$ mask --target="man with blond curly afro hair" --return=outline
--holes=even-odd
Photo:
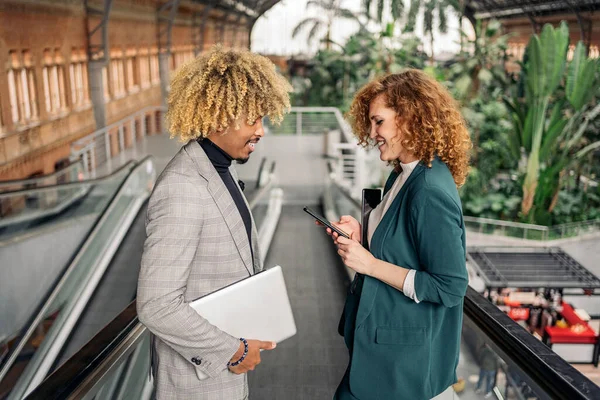
[[[249,208],[231,164],[234,159],[239,163],[246,162],[264,134],[262,120],[266,116],[274,123],[279,123],[290,106],[288,94],[292,89],[288,82],[275,72],[275,67],[268,59],[245,50],[225,50],[218,46],[181,67],[172,79],[168,101],[167,124],[172,136],[186,143],[168,164],[158,179],[148,204],[145,241],[138,283],[137,308],[139,319],[152,333],[152,369],[155,381],[157,399],[218,399],[239,400],[248,398],[247,371],[253,370],[260,361],[260,350],[274,349],[275,343],[231,336],[212,325],[189,306],[191,301],[252,275],[262,270],[257,243],[257,233]]]

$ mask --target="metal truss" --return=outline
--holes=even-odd
[[[91,5],[89,0],[84,0],[84,4],[86,13],[86,25],[88,40],[88,59],[91,61],[106,62],[108,59],[108,23],[113,0],[103,0],[103,7],[99,8]],[[91,20],[95,17],[99,18],[100,22],[94,27]]]
[[[159,53],[164,53],[169,54],[171,49],[172,26],[179,7],[180,0],[169,0],[157,9],[158,33],[158,47]]]
[[[210,0],[205,6],[201,13],[197,12],[193,14],[192,25],[192,40],[194,48],[194,52],[196,56],[200,54],[204,49],[204,46],[206,37],[205,30],[207,21],[211,11],[213,10],[217,3],[217,0]]]

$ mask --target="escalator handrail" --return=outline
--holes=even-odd
[[[128,209],[129,213],[119,213],[123,223],[114,225],[118,228],[111,230],[112,241],[102,242],[104,247],[92,265],[91,272],[83,282],[82,289],[76,297],[72,297],[75,301],[67,301],[65,311],[59,315],[59,319],[63,319],[63,325],[57,325],[57,330],[50,330],[42,342],[40,348],[36,353],[19,380],[25,378],[22,395],[25,395],[39,385],[47,375],[56,359],[62,350],[74,326],[79,319],[92,294],[103,275],[109,262],[131,224],[123,222],[131,217],[131,222],[149,195],[148,191],[150,187],[146,185],[141,185],[145,190],[139,193],[131,188],[131,182],[135,185],[138,178],[137,171],[144,168],[154,184],[155,177],[151,160],[153,156],[147,156],[138,163],[133,170],[129,173],[95,227],[86,239],[81,251],[74,260],[57,288],[56,296],[53,292],[48,303],[50,308],[54,299],[61,294],[62,282],[67,282],[70,278],[69,271],[76,271],[79,261],[84,258],[89,247],[96,242],[96,237],[108,226],[106,222],[113,214],[121,197],[131,195],[133,191],[138,194],[133,197]],[[44,310],[41,315],[43,319]]]
[[[4,180],[0,181],[0,192],[3,187],[9,186],[24,185],[32,185],[38,182],[53,178],[53,177],[68,173],[68,171],[74,168],[79,165],[83,167],[83,160],[77,160],[66,167],[49,174],[44,175],[33,178],[20,179],[10,180]],[[40,187],[50,186],[54,186],[52,185],[45,185]],[[35,186],[38,188],[41,186]]]
[[[13,348],[5,359],[4,363],[0,367],[0,381],[3,380],[25,345],[33,333],[35,329],[44,318],[45,312],[56,297],[62,281],[64,282],[76,261],[89,245],[92,236],[103,221],[108,213],[114,206],[114,201],[120,193],[127,181],[127,178],[136,170],[133,168],[120,184],[109,201],[99,217],[94,223],[87,238],[80,244],[74,252],[72,257],[50,287],[46,295],[32,314],[32,316],[27,322],[18,337],[18,344]],[[133,163],[137,165],[143,165],[147,160],[152,158],[152,156],[147,156],[138,162],[132,161],[129,162],[107,177],[96,179],[94,181],[106,180],[113,177],[126,167]]]
[[[66,399],[81,388],[80,386],[94,377],[96,371],[101,368],[106,372],[117,365],[110,362],[110,357],[120,359],[126,354],[112,354],[120,348],[140,326],[143,328],[134,339],[139,339],[146,332],[146,328],[139,322],[136,310],[136,301],[134,300],[114,319],[99,332],[76,353],[51,374],[26,397],[28,400],[33,399],[47,400],[54,399]]]
[[[101,183],[110,180],[121,173],[124,170],[133,168],[138,162],[131,160],[109,174],[99,178],[89,179],[81,181],[64,183],[40,187],[1,192],[0,195],[0,199],[6,197],[11,197],[21,195],[27,195],[65,189],[73,187],[84,187]]]
[[[464,312],[475,324],[482,333],[491,340],[491,344],[501,353],[505,354],[520,369],[544,392],[554,399],[560,400],[593,399],[600,399],[600,388],[579,371],[526,330],[519,325],[501,310],[472,288],[468,287],[464,303]]]
[[[263,169],[266,162],[266,157],[263,157],[259,166],[257,178],[256,183],[256,189],[259,189],[260,185],[261,182],[260,182],[262,175]]]

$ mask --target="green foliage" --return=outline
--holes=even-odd
[[[421,42],[415,38],[389,38],[385,42],[366,31],[360,31],[350,37],[340,49],[321,50],[314,56],[308,82],[300,81],[296,87],[302,92],[292,99],[294,105],[335,106],[345,111],[349,105],[353,95],[362,86],[376,76],[386,73],[398,72],[404,67],[423,68],[426,55],[420,50]]]
[[[379,31],[373,34],[363,27],[343,44],[330,49],[320,50],[315,57],[308,78],[292,78],[296,92],[293,98],[294,105],[336,106],[346,111],[355,92],[364,84],[380,74],[398,72],[407,67],[422,69],[446,85],[459,101],[473,141],[472,168],[469,178],[460,191],[465,215],[513,220],[552,225],[600,217],[600,192],[598,187],[588,185],[582,176],[598,180],[600,173],[600,88],[597,83],[600,72],[599,62],[587,58],[583,44],[577,44],[571,61],[567,61],[568,29],[564,23],[557,28],[545,25],[540,36],[532,36],[521,63],[521,72],[515,77],[507,75],[504,68],[508,37],[502,34],[500,23],[493,20],[475,26],[475,39],[463,41],[462,52],[446,66],[425,64],[427,57],[423,52],[421,41],[413,35],[398,36],[395,23],[379,23]],[[411,1],[404,32],[409,30],[421,11],[428,13],[429,25],[442,18],[436,14],[442,1]],[[400,4],[395,2],[364,1],[366,9],[379,18],[379,7]]]
[[[488,75],[479,81],[480,85],[474,85],[475,79],[465,73],[485,64],[477,46],[486,42],[483,28],[478,23],[475,43],[468,42],[471,57],[458,57],[459,65],[450,66],[453,93],[465,102],[463,114],[469,125],[474,144],[473,157],[473,172],[461,192],[466,214],[499,218],[510,217],[532,223],[550,225],[597,217],[600,204],[596,201],[597,195],[581,189],[582,185],[575,185],[571,192],[564,189],[566,172],[575,171],[577,176],[588,170],[588,175],[593,174],[594,154],[600,147],[600,105],[593,106],[600,92],[597,88],[598,62],[587,58],[583,44],[577,44],[572,62],[567,62],[568,28],[564,22],[556,29],[545,25],[540,37],[533,36],[526,51],[518,81],[504,80]],[[497,181],[502,176],[511,176],[511,182],[521,182],[523,190],[507,192],[505,187],[498,186]],[[486,50],[493,49],[498,39],[504,40],[494,32],[495,25],[489,24],[490,42],[485,45]],[[498,98],[503,100],[504,109],[509,115],[499,113]],[[512,208],[517,197],[522,199],[520,210]],[[486,65],[502,65],[499,58]]]
[[[454,94],[459,100],[466,101],[478,96],[487,94],[497,87],[506,88],[509,82],[504,71],[505,54],[508,47],[509,35],[499,35],[501,24],[496,20],[492,20],[484,24],[478,20],[475,29],[475,36],[473,40],[468,39],[450,67],[450,80],[454,82]]]
[[[569,223],[600,218],[600,191],[586,191],[580,190],[570,191],[562,190],[559,192],[557,206],[553,209],[549,222],[556,224]]]
[[[307,42],[311,43],[325,31],[325,37],[320,40],[325,43],[326,49],[330,49],[331,39],[331,30],[334,19],[339,18],[347,19],[358,23],[361,30],[367,29],[362,22],[359,15],[340,5],[340,0],[311,0],[307,2],[307,8],[318,8],[320,17],[308,17],[300,21],[295,27],[292,32],[293,39],[309,27],[310,27],[307,37]]]
[[[516,180],[495,178],[492,185],[492,190],[476,194],[476,190],[490,186],[490,181],[482,178],[482,175],[477,168],[473,168],[467,182],[460,190],[464,211],[466,215],[481,217],[486,218],[511,220],[516,218],[518,214],[521,199],[520,190],[520,186]]]
[[[540,36],[532,35],[522,64],[523,68],[519,82],[504,99],[507,106],[511,109],[514,128],[512,132],[511,147],[513,154],[523,150],[526,164],[521,218],[525,221],[543,224],[553,221],[553,209],[560,202],[561,176],[567,169],[578,169],[586,155],[600,147],[600,143],[590,141],[586,135],[590,122],[596,119],[600,109],[591,107],[589,102],[593,99],[597,80],[597,61],[588,59],[582,44],[577,44],[572,62],[567,62],[567,52],[569,36],[567,24],[563,22],[556,30],[550,25],[545,25]],[[525,89],[523,94],[521,87]]]
[[[450,11],[459,12],[461,7],[458,1],[452,0],[427,0],[423,1],[415,0],[411,1],[406,23],[404,27],[404,32],[414,32],[417,19],[420,13],[422,17],[423,35],[429,37],[431,48],[430,62],[433,63],[434,56],[433,51],[435,21],[437,20],[438,24],[437,29],[442,33],[447,33],[448,29],[448,15]]]

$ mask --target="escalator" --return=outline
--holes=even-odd
[[[136,271],[119,271],[110,262],[130,255],[124,246],[139,247],[139,226],[143,227],[143,207],[151,191],[156,176],[151,157],[137,162],[130,162],[109,176],[99,179],[28,189],[26,195],[34,191],[45,201],[32,208],[26,206],[14,212],[10,232],[5,231],[1,256],[20,259],[7,265],[16,279],[2,280],[7,288],[17,288],[11,297],[2,287],[3,299],[10,324],[3,324],[5,354],[0,361],[0,398],[21,398],[41,381],[52,368],[60,363],[61,358],[75,351],[95,334],[93,320],[98,315],[99,304],[106,301],[107,295],[101,296],[115,275],[124,284],[118,287],[118,294],[111,294],[116,308],[119,300],[128,305],[133,296],[124,279]],[[71,197],[59,194],[86,191],[85,198],[71,203]],[[0,196],[13,200],[23,196],[23,191],[1,193]],[[109,321],[123,309],[121,305],[103,316],[105,321]],[[97,311],[86,319],[79,319],[89,311]],[[16,275],[26,265],[28,270]],[[126,236],[128,231],[138,234]]]
[[[104,188],[104,193],[110,196],[104,209],[94,215],[92,228],[82,230],[82,237],[74,237],[71,244],[76,250],[67,268],[61,271],[47,294],[40,300],[40,304],[12,343],[0,366],[0,399],[21,399],[48,374],[58,368],[127,307],[135,297],[139,270],[145,236],[145,222],[147,199],[155,181],[155,173],[150,157],[138,163],[132,162],[106,179],[78,183],[87,186],[90,193],[97,192],[100,181],[113,180],[112,191]],[[257,182],[248,182],[249,201],[260,216],[257,226],[268,216],[267,207],[261,198],[268,194],[272,184],[273,171],[261,177],[263,170],[261,166]],[[18,227],[26,231],[38,225],[61,226],[59,221],[68,220],[74,215],[98,207],[90,207],[92,196],[88,196],[83,203],[70,205],[53,220],[31,221],[27,227]],[[50,191],[52,187],[36,189]]]
[[[147,203],[140,210],[112,259],[110,264],[89,301],[80,319],[75,326],[54,365],[53,369],[61,365],[76,352],[125,308],[136,296],[137,281],[145,237],[145,222]]]

